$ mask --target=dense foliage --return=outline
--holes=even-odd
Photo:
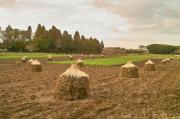
[[[104,41],[100,42],[95,38],[87,38],[83,35],[80,35],[78,31],[75,32],[74,36],[73,36],[66,31],[62,32],[54,26],[52,26],[52,28],[48,30],[43,25],[39,24],[33,37],[32,33],[32,29],[30,25],[27,30],[25,30],[13,29],[10,25],[2,32],[3,36],[3,41],[0,49],[7,49],[8,51],[15,52],[46,52],[65,53],[101,53],[104,46],[103,42]]]
[[[160,44],[152,44],[148,46],[147,47],[148,51],[149,49],[149,53],[158,54],[173,54],[177,51],[179,47],[177,46],[166,45]]]

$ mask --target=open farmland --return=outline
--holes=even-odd
[[[180,59],[180,56],[170,55],[162,55],[152,54],[149,54],[145,55],[131,55],[127,56],[129,55],[125,56],[115,56],[107,58],[101,58],[93,59],[89,59],[89,58],[84,60],[84,63],[87,65],[95,65],[108,66],[117,65],[124,64],[128,61],[131,61],[136,62],[145,60],[150,59],[160,59],[167,58],[171,57],[176,59]],[[50,63],[57,64],[72,64],[76,62],[74,61],[69,60],[67,61],[54,61]]]
[[[59,100],[55,99],[53,94],[55,86],[59,76],[70,66],[69,64],[61,65],[52,64],[47,63],[47,59],[41,59],[43,71],[39,73],[35,73],[31,72],[31,68],[26,64],[22,64],[16,67],[15,60],[0,60],[0,119],[10,119],[8,118],[17,119],[87,119],[157,119],[163,119],[173,117],[178,119],[180,115],[180,79],[180,60],[175,60],[166,65],[160,64],[160,59],[156,59],[154,54],[153,60],[157,65],[157,70],[153,72],[145,72],[143,67],[145,60],[141,59],[146,56],[132,56],[133,58],[137,57],[136,64],[139,69],[140,79],[125,79],[120,77],[120,65],[104,67],[106,66],[87,66],[80,68],[83,71],[90,75],[90,86],[89,97],[83,100],[67,101]],[[87,59],[87,61],[95,61],[101,59]],[[160,57],[169,57],[169,55]],[[118,57],[116,60],[119,63]],[[102,61],[107,59],[103,58]],[[126,59],[122,59],[121,62]]]

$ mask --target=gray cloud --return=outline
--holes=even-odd
[[[180,23],[177,21],[180,21],[180,0],[155,0],[157,1],[151,0],[103,0],[94,0],[93,3],[96,7],[100,8],[104,8],[112,13],[113,13],[125,18],[128,22],[132,31],[142,31],[146,30],[148,32],[170,33],[180,33]]]

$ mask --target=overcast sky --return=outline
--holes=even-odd
[[[0,0],[0,25],[3,29],[9,24],[16,28],[26,29],[28,25],[32,26],[34,31],[39,23],[45,25],[48,29],[53,25],[57,26],[61,31],[67,30],[68,32],[73,34],[77,30],[88,37],[92,36],[104,41],[106,47],[111,46],[118,46],[128,48],[136,48],[143,43],[145,45],[153,43],[159,43],[176,45],[180,45],[180,0]]]

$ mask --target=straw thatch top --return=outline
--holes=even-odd
[[[28,60],[28,64],[29,63],[33,62],[33,59],[29,59],[31,60]]]
[[[80,59],[79,59],[75,62],[78,63],[83,63],[84,61]]]
[[[31,63],[31,65],[41,65],[41,63],[36,59],[37,60],[33,60]]]
[[[167,57],[166,61],[170,61],[169,57],[168,59]]]
[[[52,58],[52,56],[50,55],[48,55],[48,58]]]
[[[151,60],[149,60],[144,64],[153,64],[155,63]]]
[[[26,60],[26,58],[24,57],[22,58],[20,59],[22,60]]]
[[[75,64],[71,65],[71,67],[64,72],[61,76],[71,77],[80,78],[84,77],[89,78],[89,75],[83,72],[78,69],[77,65],[73,65]]]
[[[124,65],[121,67],[138,67],[131,62],[131,61],[129,61]]]
[[[84,56],[84,54],[80,54],[80,56]]]
[[[167,60],[168,59],[163,59],[162,62],[166,62]]]
[[[23,58],[28,59],[28,57],[27,56],[23,56]]]
[[[74,57],[72,55],[68,55],[68,57]]]

